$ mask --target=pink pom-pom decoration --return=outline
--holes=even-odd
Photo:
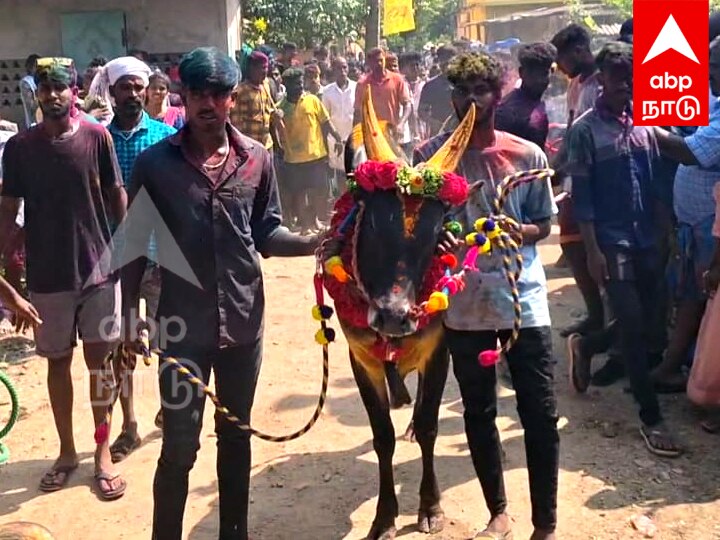
[[[485,350],[480,353],[478,359],[481,366],[487,368],[495,366],[498,362],[500,356],[498,350]]]
[[[468,251],[465,257],[463,264],[463,268],[469,271],[477,270],[476,263],[479,253],[478,246],[472,246]]]

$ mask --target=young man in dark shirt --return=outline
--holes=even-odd
[[[149,230],[155,230],[160,261],[172,260],[173,248],[179,249],[191,271],[184,278],[175,273],[180,268],[162,268],[162,288],[158,311],[160,349],[177,359],[207,384],[213,370],[219,399],[245,424],[250,424],[250,413],[261,363],[263,318],[265,305],[259,256],[310,256],[318,246],[318,237],[298,237],[282,227],[277,185],[271,157],[263,145],[238,132],[228,122],[240,69],[233,60],[215,48],[200,48],[186,56],[180,66],[181,88],[189,122],[178,134],[150,148],[137,159],[129,194],[132,201],[151,201],[160,224],[147,223],[147,213],[129,212],[126,245],[138,250],[147,245]],[[163,443],[154,482],[153,540],[180,540],[190,472],[198,451],[205,396],[194,388],[182,390],[172,368],[162,362],[159,375],[163,415]],[[218,437],[218,481],[220,504],[220,539],[246,540],[251,456],[249,434],[218,416],[215,427]],[[140,259],[123,268],[124,311],[136,308],[144,263]],[[127,328],[126,345],[139,351],[135,328]],[[181,321],[182,333],[169,328],[163,333],[163,320]]]
[[[534,43],[521,46],[518,54],[519,72],[522,81],[520,87],[510,92],[503,100],[496,112],[496,129],[514,134],[536,144],[544,150],[549,127],[548,117],[544,102],[542,98],[549,85],[552,67],[556,57],[556,50],[553,45],[545,43]]]
[[[84,357],[90,373],[90,398],[96,427],[103,422],[112,387],[107,381],[105,360],[112,346],[120,337],[120,288],[116,274],[111,271],[111,235],[110,222],[120,223],[125,215],[126,197],[112,139],[103,126],[83,122],[76,113],[77,75],[71,59],[39,59],[35,77],[38,85],[38,100],[44,122],[8,140],[3,158],[3,182],[0,209],[0,253],[15,221],[21,199],[24,198],[27,260],[27,280],[30,297],[43,322],[35,331],[38,354],[48,358],[48,391],[60,442],[60,456],[40,481],[40,489],[47,492],[61,490],[79,463],[73,436],[73,391],[71,365],[77,334],[82,338]],[[117,499],[124,494],[126,483],[114,470],[107,441],[97,445],[95,453],[95,486],[99,497],[108,500]]]
[[[680,455],[681,449],[664,423],[650,376],[648,361],[648,336],[656,305],[659,266],[655,232],[653,173],[659,162],[657,142],[653,130],[633,125],[631,105],[632,93],[632,45],[615,41],[604,46],[597,58],[603,90],[594,107],[574,123],[568,133],[567,142],[569,170],[573,184],[573,209],[586,247],[588,268],[598,286],[604,288],[612,311],[617,320],[612,333],[617,332],[622,356],[633,394],[640,407],[641,433],[650,452],[659,456],[674,457]],[[570,356],[571,370],[576,387],[588,388],[592,351],[598,347],[586,337],[573,339]]]
[[[455,112],[453,108],[451,96],[452,88],[446,74],[448,64],[457,53],[456,49],[450,45],[444,45],[437,50],[437,59],[440,67],[441,73],[427,82],[424,86],[421,93],[418,113],[420,117],[428,126],[429,136],[434,136],[439,134],[445,125],[454,119]]]

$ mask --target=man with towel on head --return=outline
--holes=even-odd
[[[128,187],[135,162],[139,155],[149,147],[176,133],[175,128],[150,118],[143,108],[151,71],[147,64],[133,56],[114,59],[101,68],[96,77],[95,88],[107,89],[107,94],[114,100],[114,117],[107,127],[113,138],[124,184]],[[113,365],[120,392],[119,397],[123,414],[122,431],[110,448],[113,462],[120,462],[141,445],[141,439],[138,432],[133,402],[133,373],[137,359],[120,345],[113,357]],[[155,239],[151,238],[148,248],[147,266],[141,284],[140,294],[146,303],[146,320],[154,321],[160,293],[160,273],[157,261]],[[120,253],[122,246],[118,245],[116,236],[116,253]],[[151,345],[156,346],[155,336],[151,334]],[[132,320],[137,320],[139,314],[135,313]],[[158,328],[151,323],[150,328]]]
[[[0,202],[0,253],[4,249],[18,212],[20,200],[24,199],[27,261],[27,284],[31,300],[43,322],[35,330],[37,353],[48,359],[48,391],[60,444],[59,457],[41,479],[40,489],[46,493],[61,490],[79,464],[73,433],[73,386],[71,367],[77,335],[82,338],[84,358],[89,372],[91,406],[96,430],[103,422],[113,388],[105,382],[113,377],[105,368],[105,359],[120,336],[120,285],[107,257],[101,257],[112,245],[110,223],[120,223],[125,215],[127,200],[111,136],[102,126],[82,121],[75,108],[78,90],[74,62],[66,58],[40,58],[35,74],[38,101],[44,121],[7,141],[3,158],[3,183]],[[94,485],[97,496],[104,500],[115,500],[124,494],[127,484],[114,469],[107,441],[97,443],[94,458]]]

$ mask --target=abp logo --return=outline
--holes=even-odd
[[[699,126],[708,124],[709,90],[709,0],[634,0],[634,31],[633,42],[634,54],[633,95],[635,124],[643,126]]]

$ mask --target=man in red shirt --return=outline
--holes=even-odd
[[[369,72],[358,84],[356,90],[354,124],[360,123],[362,117],[361,110],[366,88],[371,87],[372,99],[376,114],[379,121],[388,123],[388,131],[396,141],[403,130],[412,110],[410,92],[406,81],[401,74],[389,71],[386,67],[386,52],[378,47],[368,52],[367,57],[367,64]]]

